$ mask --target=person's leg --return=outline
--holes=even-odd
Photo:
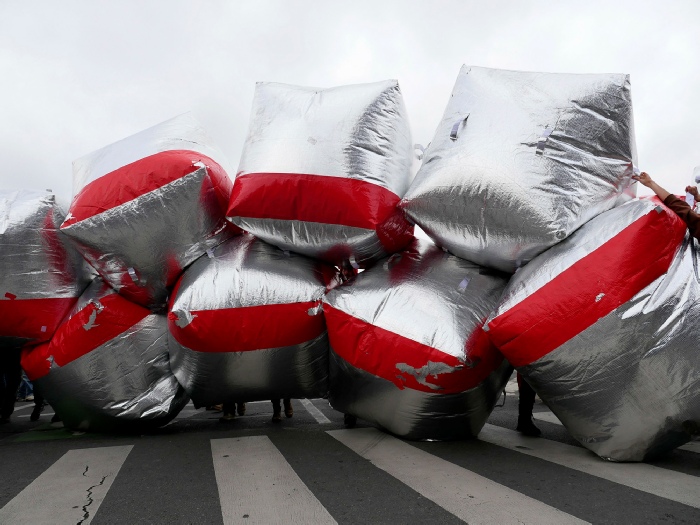
[[[0,414],[0,420],[8,421],[13,412],[19,385],[21,381],[20,349],[5,349],[0,351],[4,353],[3,360],[4,378],[0,378],[0,383],[4,379],[4,389],[2,396]]]
[[[274,422],[280,422],[281,420],[281,413],[280,400],[279,398],[277,399],[272,399],[271,401],[273,409],[273,413],[272,420]]]
[[[43,410],[44,406],[44,399],[39,391],[34,391],[34,407],[30,416],[30,421],[36,421],[39,419],[40,415]]]
[[[539,437],[541,434],[540,428],[536,427],[532,420],[532,416],[535,398],[536,393],[523,377],[518,372],[519,400],[519,409],[518,422],[516,430],[528,436]]]
[[[236,406],[235,402],[223,402],[223,414],[220,418],[220,422],[227,422],[235,420],[235,414]]]
[[[245,403],[237,403],[237,411],[239,416],[243,416],[244,415],[246,411],[246,407]]]
[[[292,417],[294,412],[293,409],[290,398],[286,398],[285,400],[284,398],[284,409],[285,415],[288,419]]]

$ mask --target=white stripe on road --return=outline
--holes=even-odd
[[[65,523],[89,525],[132,448],[132,445],[71,450],[64,455],[0,510],[0,523],[10,523],[39,525]]]
[[[454,464],[423,451],[389,435],[372,428],[328,431],[327,433],[398,480],[466,522],[487,524],[520,523],[550,524],[588,523],[577,518]]]
[[[239,524],[336,524],[333,518],[298,476],[266,435],[211,440],[212,454],[224,525]]]
[[[539,412],[533,413],[533,417],[538,420],[546,422],[563,426],[563,423],[558,419],[554,413],[549,411],[545,412]],[[688,443],[681,446],[677,447],[679,450],[683,450],[698,453],[700,453],[700,441],[692,441]]]
[[[312,417],[320,424],[330,424],[331,422],[318,408],[314,406],[312,402],[308,399],[300,399],[300,401]]]
[[[618,463],[604,461],[586,449],[545,439],[526,437],[514,431],[486,423],[478,437],[480,440],[513,450],[632,488],[694,507],[700,509],[700,478],[693,476],[643,463]]]

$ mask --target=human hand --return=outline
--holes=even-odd
[[[649,174],[645,172],[642,172],[638,175],[633,175],[632,178],[647,187],[651,187],[654,181],[651,178]]]
[[[689,185],[685,189],[686,192],[692,194],[696,201],[700,201],[700,195],[699,195],[697,187]]]

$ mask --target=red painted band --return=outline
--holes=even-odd
[[[361,228],[379,231],[381,243],[386,247],[396,243],[404,246],[412,236],[413,228],[397,207],[400,198],[391,191],[373,183],[342,177],[287,173],[251,173],[238,176],[235,181],[227,214],[230,219],[236,217],[311,222]]]
[[[363,321],[324,303],[324,311],[328,328],[331,347],[336,354],[355,367],[394,383],[399,389],[408,388],[423,392],[446,395],[464,392],[481,384],[503,362],[503,357],[490,342],[487,335],[479,325],[466,343],[469,363],[462,363],[454,356]],[[461,367],[436,374],[425,373],[421,374],[412,371],[428,370],[429,363],[444,364],[448,367]]]
[[[94,303],[90,303],[72,316],[60,326],[49,343],[23,352],[22,365],[30,380],[35,380],[49,373],[50,369],[49,357],[52,356],[56,365],[63,366],[94,350],[125,332],[150,314],[150,311],[127,300],[115,293],[100,298],[101,311]]]
[[[537,291],[489,322],[489,337],[515,368],[525,366],[541,358],[609,314],[667,271],[686,233],[686,226],[676,215],[664,207],[662,214],[653,211],[640,218],[595,250],[575,263]]]
[[[70,207],[70,216],[60,227],[64,228],[135,199],[194,172],[201,169],[193,163],[202,163],[207,167],[208,175],[222,213],[226,210],[232,187],[232,182],[222,167],[210,158],[195,151],[183,150],[171,150],[157,153],[124,166],[102,176],[86,185],[74,199]]]
[[[77,301],[78,297],[68,298],[18,299],[6,300],[0,300],[0,335],[5,336],[29,339],[33,342],[49,341],[61,322],[70,311]],[[6,297],[14,297],[13,294],[6,293]]]
[[[323,334],[326,329],[323,314],[309,315],[308,310],[317,307],[319,302],[305,302],[212,310],[192,311],[193,320],[184,327],[177,326],[178,315],[171,311],[168,315],[168,322],[170,333],[182,346],[197,352],[233,352],[250,351],[298,345],[312,340]]]

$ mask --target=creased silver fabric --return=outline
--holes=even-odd
[[[650,459],[681,445],[700,432],[700,336],[698,332],[700,317],[700,278],[698,274],[699,250],[697,241],[687,235],[675,254],[667,272],[639,290],[634,296],[553,350],[519,370],[574,437],[583,445],[605,459],[616,461],[641,461]],[[515,274],[504,295],[504,300],[489,322],[512,309],[611,238],[645,213],[656,213],[652,201],[633,201],[601,215],[584,226],[567,240],[537,257],[527,266]],[[598,290],[597,274],[593,271],[578,283],[581,291]],[[622,253],[614,264],[620,266],[630,263]],[[552,312],[561,310],[561,305],[551,304]],[[579,309],[575,317],[586,314]]]
[[[394,434],[410,439],[457,439],[476,436],[483,426],[512,372],[512,368],[482,334],[481,325],[497,303],[507,282],[508,275],[488,270],[454,256],[427,242],[415,241],[410,249],[395,255],[360,274],[355,281],[330,291],[324,300],[331,347],[330,370],[330,402],[334,408],[372,422]],[[467,367],[470,375],[456,385],[448,382]]]
[[[56,196],[50,191],[0,191],[0,313],[0,344],[13,346],[29,342],[34,343],[48,340],[64,317],[68,314],[82,292],[89,284],[92,274],[84,261],[69,239],[58,230],[67,210],[66,203],[57,202]],[[46,306],[48,301],[54,301],[53,305]],[[35,306],[43,302],[43,306]]]
[[[67,427],[80,430],[137,432],[164,425],[174,418],[188,402],[188,398],[172,373],[169,364],[167,340],[167,321],[165,315],[151,313],[132,326],[126,327],[119,335],[63,366],[59,366],[53,361],[49,373],[35,380],[35,387],[43,394]],[[114,293],[101,279],[96,279],[81,297],[72,315]],[[104,304],[104,308],[117,309],[129,301],[120,297],[120,302]],[[101,311],[95,318],[96,323],[105,323],[105,315]],[[48,344],[30,351],[48,351]],[[67,338],[62,344],[69,345],[76,343]],[[70,318],[67,323],[76,322]]]
[[[267,198],[286,201],[285,217],[271,216],[264,212],[245,214],[249,203],[233,199],[228,218],[239,227],[276,246],[337,264],[351,260],[361,266],[404,247],[410,240],[412,227],[394,208],[409,186],[412,160],[412,141],[402,95],[397,80],[322,89],[263,82],[257,83],[247,139],[244,146],[235,184],[241,186],[247,178],[267,174],[278,174],[284,177],[286,186],[271,180],[266,190]],[[297,192],[311,191],[308,186],[297,186],[289,179],[301,175],[319,178],[319,183],[336,185],[315,190],[315,216],[311,219],[306,218],[302,195]],[[393,211],[403,224],[384,234],[401,244],[396,250],[378,232]],[[374,194],[366,200],[336,204],[335,193]],[[355,219],[370,217],[380,224],[372,225]],[[380,200],[392,197],[396,200],[388,207]],[[344,182],[367,183],[364,187],[348,186]],[[381,198],[372,189],[373,185],[385,192]],[[344,207],[337,222],[338,205]],[[319,213],[326,206],[328,214]]]
[[[195,403],[202,406],[227,401],[239,402],[289,397],[294,398],[317,397],[326,395],[328,378],[328,342],[320,300],[328,288],[337,284],[338,275],[334,268],[305,257],[280,250],[245,233],[223,243],[212,251],[212,257],[203,256],[186,270],[177,285],[169,307],[169,338],[173,371]],[[296,321],[291,324],[288,315],[296,311]],[[278,346],[268,347],[264,342],[276,341]],[[287,345],[290,337],[303,339]],[[287,332],[293,329],[296,335]]]
[[[192,162],[191,173],[140,194],[134,185],[138,183],[138,175],[124,179],[122,191],[138,193],[134,198],[115,206],[96,205],[107,209],[76,222],[66,221],[61,230],[76,240],[84,256],[110,285],[130,300],[154,309],[164,308],[168,291],[183,269],[208,250],[232,235],[234,231],[225,219],[225,208],[230,194],[231,182],[226,175],[228,188],[223,190],[207,162]],[[227,165],[221,154],[214,148],[199,124],[191,115],[185,114],[115,143],[74,161],[74,192],[76,196],[71,207],[72,214],[80,193],[91,185],[104,184],[105,176],[138,161],[166,152],[189,151],[204,155],[217,163],[225,170]],[[169,168],[169,160],[164,160],[160,165],[147,168],[150,178]],[[222,192],[226,195],[223,199],[217,192]],[[81,201],[82,206],[91,204]]]
[[[620,74],[556,74],[521,72],[463,66],[436,134],[425,152],[421,168],[400,206],[436,243],[459,256],[489,267],[512,272],[549,247],[561,241],[594,216],[632,198],[637,190],[631,178],[636,157],[629,76]]]

